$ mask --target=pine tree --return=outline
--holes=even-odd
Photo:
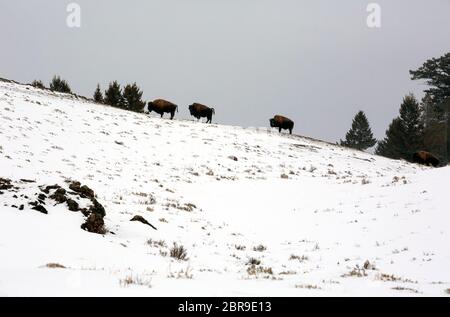
[[[438,106],[430,95],[426,94],[422,100],[421,104],[422,118],[422,123],[424,127],[423,140],[424,144],[423,149],[432,153],[438,157],[442,162],[447,158],[447,147],[447,123],[444,109]]]
[[[416,80],[425,79],[427,84],[432,88],[424,91],[432,97],[434,101],[438,104],[445,102],[447,98],[450,98],[450,53],[445,54],[445,55],[438,58],[433,58],[428,60],[418,69],[414,71],[412,69],[410,72],[412,80]]]
[[[115,82],[110,83],[108,88],[105,92],[104,103],[110,105],[114,107],[118,107],[122,108],[123,106],[123,100],[122,91],[120,86],[117,81],[113,81]]]
[[[392,122],[386,132],[386,136],[383,140],[379,141],[375,153],[379,155],[394,159],[404,158],[407,157],[407,153],[405,151],[405,139],[404,141],[405,134],[402,123],[401,119],[397,117]]]
[[[69,85],[66,81],[62,79],[58,76],[54,76],[50,84],[50,89],[53,91],[64,93],[71,93],[71,90]]]
[[[421,113],[419,105],[414,95],[410,94],[405,96],[400,108],[400,116],[393,120],[386,132],[386,136],[383,140],[379,142],[376,151],[377,154],[395,159],[400,159],[411,160],[414,152],[423,149],[423,126],[421,118]]]
[[[100,85],[98,84],[93,97],[94,97],[94,101],[98,103],[103,103],[104,101],[103,95],[100,89]]]
[[[31,84],[33,87],[41,89],[45,89],[45,86],[41,80],[34,80]]]
[[[359,111],[355,116],[353,120],[351,129],[347,132],[345,140],[346,141],[340,140],[340,145],[360,150],[365,150],[375,145],[377,141],[373,136],[369,123],[365,114],[363,111]]]
[[[144,108],[145,104],[142,100],[142,95],[143,93],[139,88],[135,82],[131,85],[129,84],[125,86],[123,93],[124,103],[125,109],[138,112],[142,112]]]

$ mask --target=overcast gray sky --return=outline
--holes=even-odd
[[[91,96],[98,82],[105,89],[109,81],[116,79],[122,84],[136,81],[144,91],[144,99],[149,100],[162,97],[180,105],[179,117],[188,118],[187,104],[198,101],[216,108],[215,122],[243,126],[267,126],[269,118],[275,114],[284,114],[296,122],[295,133],[332,141],[343,138],[355,113],[360,109],[365,111],[377,137],[381,138],[398,109],[404,95],[413,91],[420,99],[425,85],[411,81],[408,70],[418,68],[427,58],[440,56],[450,51],[450,0],[397,0],[375,1],[351,0],[155,0],[130,0],[126,1],[98,0],[58,1],[0,0],[0,76],[26,83],[39,78],[47,84],[55,73],[68,80],[73,90],[81,94]],[[382,6],[381,29],[371,29],[366,26],[366,5],[374,1]],[[81,5],[81,28],[68,28],[66,7],[71,1]]]

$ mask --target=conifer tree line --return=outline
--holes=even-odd
[[[136,83],[126,85],[123,89],[117,81],[113,81],[109,85],[106,91],[103,94],[98,83],[93,96],[93,100],[97,103],[105,104],[127,110],[138,112],[143,112],[146,104],[142,99],[143,91],[138,87]],[[72,93],[71,89],[67,81],[55,75],[49,85],[49,89],[56,92],[67,93]],[[31,84],[34,88],[46,89],[46,88],[43,82],[39,80],[34,80]]]
[[[425,97],[419,102],[412,93],[406,95],[400,105],[399,114],[390,124],[383,139],[377,142],[374,138],[366,115],[361,110],[357,113],[353,120],[351,129],[347,132],[345,139],[340,141],[341,145],[361,150],[365,150],[376,145],[375,153],[393,159],[403,159],[411,162],[416,151],[429,151],[445,163],[449,162],[450,142],[450,122],[449,118],[450,104],[450,52],[443,56],[438,58],[433,58],[425,62],[419,69],[410,71],[411,80],[425,80],[430,89],[425,90]]]

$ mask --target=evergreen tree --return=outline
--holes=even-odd
[[[71,93],[71,90],[69,85],[66,81],[62,79],[58,76],[54,76],[50,84],[50,89],[53,91],[64,93]]]
[[[98,84],[93,97],[94,97],[94,101],[98,103],[103,103],[104,101],[103,95],[100,89],[100,85]]]
[[[122,91],[120,86],[117,81],[113,81],[115,82],[110,83],[108,88],[105,92],[104,103],[110,105],[114,107],[118,107],[122,108],[123,106],[123,100]]]
[[[353,120],[351,129],[347,132],[345,140],[346,141],[340,140],[340,145],[360,150],[365,150],[375,145],[377,141],[373,136],[369,123],[365,114],[363,111],[359,111],[355,116]]]
[[[414,152],[423,149],[423,127],[420,108],[418,103],[414,95],[410,94],[405,96],[400,108],[400,116],[393,120],[386,132],[386,136],[383,140],[379,142],[376,150],[376,154],[396,159],[402,158],[406,160],[411,160]]]
[[[405,134],[402,123],[401,119],[397,116],[392,122],[386,132],[386,136],[383,140],[379,141],[375,153],[379,155],[394,159],[404,158],[407,157],[407,153],[405,151],[405,139],[404,141]]]
[[[143,93],[139,88],[135,82],[131,85],[129,84],[125,86],[123,93],[124,103],[125,109],[138,112],[142,112],[144,108],[145,104],[142,100],[142,95]]]
[[[45,89],[45,87],[42,81],[40,80],[34,80],[31,84],[33,87],[41,89]]]
[[[443,162],[447,157],[447,137],[446,132],[447,124],[444,110],[435,103],[432,97],[427,93],[422,100],[421,104],[422,118],[422,123],[424,127],[423,139],[424,145],[423,149],[432,153],[438,157]]]
[[[432,88],[424,91],[429,95],[430,95],[437,105],[445,102],[446,98],[450,98],[450,53],[445,54],[445,55],[438,58],[433,58],[428,60],[418,69],[414,71],[412,69],[410,72],[412,80],[416,80],[425,79],[427,84]]]

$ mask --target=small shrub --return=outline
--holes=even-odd
[[[242,245],[235,245],[235,248],[240,251],[244,251],[246,248],[246,246]]]
[[[166,247],[166,244],[164,240],[157,240],[149,239],[148,241],[147,239],[147,244],[153,247],[159,247],[163,248]]]
[[[123,287],[127,287],[131,285],[137,285],[151,287],[151,279],[145,279],[138,276],[134,276],[131,274],[120,280],[120,285]]]
[[[304,289],[315,290],[319,290],[322,288],[316,285],[308,284],[297,284],[299,285],[295,285],[295,288]]]
[[[98,84],[93,96],[94,97],[94,101],[98,103],[102,103],[104,102],[104,98],[102,93],[100,89],[100,85]]]
[[[268,247],[263,246],[265,245],[260,244],[260,245],[253,247],[253,251],[262,252],[268,249],[266,248]]]
[[[268,267],[264,267],[256,265],[252,265],[248,267],[247,270],[248,275],[253,275],[264,274],[273,275],[273,271],[272,268]]]
[[[175,259],[184,261],[188,260],[187,255],[187,251],[183,245],[177,245],[177,243],[174,243],[173,247],[170,250],[170,256]]]
[[[308,260],[309,259],[308,257],[304,255],[300,256],[296,255],[291,255],[289,259],[290,260],[298,260],[299,262],[303,262]]]
[[[261,263],[261,261],[255,258],[249,258],[248,263],[247,261],[247,265],[260,265]]]
[[[71,93],[71,90],[69,85],[66,81],[62,79],[58,76],[54,76],[50,84],[50,89],[53,91],[64,93]]]
[[[354,268],[349,272],[342,275],[340,276],[343,277],[366,277],[367,275],[364,268],[360,268],[359,265],[355,265],[357,266]]]
[[[31,84],[31,86],[36,87],[34,88],[45,89],[45,86],[41,80],[34,80]]]

